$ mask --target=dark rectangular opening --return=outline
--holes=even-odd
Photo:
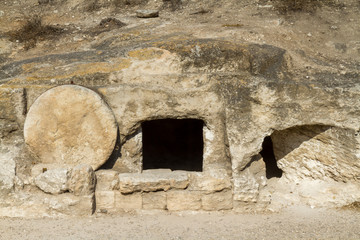
[[[266,175],[267,179],[275,178],[279,178],[282,176],[283,172],[277,165],[277,160],[276,160],[273,148],[273,144],[272,140],[270,136],[266,136],[262,145],[262,150],[260,153],[265,163],[266,169]]]
[[[165,168],[173,170],[202,171],[203,165],[203,127],[204,123],[202,120],[194,119],[162,119],[147,121],[142,123],[143,143],[143,170],[150,169],[156,169]]]

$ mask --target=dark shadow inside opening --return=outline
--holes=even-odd
[[[277,161],[274,154],[273,148],[273,144],[270,136],[266,136],[262,145],[262,150],[260,153],[265,163],[266,169],[266,175],[267,179],[269,179],[275,177],[279,178],[281,177],[283,172],[277,165]]]
[[[161,119],[148,121],[142,123],[143,151],[143,170],[150,169],[156,169],[165,168],[173,170],[202,171],[203,165],[203,149],[204,145],[203,140],[203,129],[204,123],[202,120],[194,119]]]

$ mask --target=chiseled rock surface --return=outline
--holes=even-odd
[[[225,190],[225,191],[218,192],[207,194],[202,197],[202,206],[203,210],[207,210],[211,211],[218,210],[228,210],[233,208],[233,198],[232,191]]]
[[[142,197],[141,193],[125,194],[123,194],[119,192],[115,192],[115,205],[116,209],[129,210],[137,209],[141,209],[142,207]]]
[[[142,205],[143,209],[159,209],[163,210],[167,208],[167,193],[162,191],[158,191],[160,192],[154,192],[142,193]]]
[[[117,134],[117,127],[114,116],[109,108],[99,95],[89,89],[83,87],[72,85],[65,85],[50,89],[40,96],[36,100],[30,108],[25,121],[24,130],[25,141],[32,153],[43,163],[51,163],[68,164],[73,166],[83,163],[91,165],[95,169],[101,166],[108,158],[112,152],[115,145]]]
[[[217,171],[222,173],[216,173],[195,173],[191,173],[190,175],[191,180],[188,189],[191,190],[203,191],[212,192],[217,192],[221,191],[225,189],[231,189],[232,185],[230,177],[223,172],[225,171]]]
[[[70,178],[71,171],[69,169],[65,168],[58,168],[56,169],[48,170],[43,173],[39,175],[35,178],[35,182],[36,186],[40,188],[43,191],[47,193],[55,194],[59,194],[69,190],[68,185],[68,181]]]
[[[228,208],[230,202],[223,201],[231,190],[234,196],[233,207],[239,210],[260,204],[276,209],[276,203],[295,203],[325,206],[336,206],[358,201],[360,145],[359,132],[360,86],[359,37],[351,31],[359,26],[358,10],[360,6],[355,0],[345,1],[341,12],[334,6],[321,7],[313,14],[298,12],[295,22],[275,13],[274,9],[260,8],[261,1],[134,1],[128,6],[120,7],[113,4],[126,1],[88,1],[84,0],[50,1],[52,6],[39,6],[37,1],[16,0],[2,5],[3,14],[0,24],[0,149],[5,143],[14,154],[10,157],[1,150],[0,157],[7,167],[1,169],[1,180],[6,186],[0,202],[12,204],[7,193],[12,191],[15,178],[21,194],[32,189],[30,171],[34,164],[66,164],[72,167],[86,163],[97,171],[101,165],[119,172],[100,172],[97,190],[98,204],[112,208],[163,207],[165,192],[168,209],[215,209],[216,200],[224,202],[223,208]],[[156,173],[142,170],[142,146],[141,125],[145,120],[190,118],[203,120],[203,172],[194,174]],[[261,158],[254,162],[254,157],[259,155],[265,136],[271,136],[278,165],[283,171],[282,178],[265,179],[268,174]],[[45,17],[41,19],[29,19],[40,23],[38,31],[46,35],[33,34],[34,39],[18,39],[25,23],[18,17],[31,11]],[[80,198],[72,193],[53,195],[33,190],[33,197],[22,201],[32,203],[39,193],[52,199],[49,203],[61,212],[67,209],[55,206],[63,201],[75,202]],[[146,19],[132,17],[138,9],[160,9],[165,17]],[[127,26],[106,26],[104,16],[115,13]],[[61,167],[33,169],[32,177],[36,178]],[[156,194],[162,204],[158,206],[142,193]],[[212,169],[223,169],[227,174],[213,175]],[[310,30],[309,26],[320,17],[324,19]],[[57,191],[61,192],[63,180],[58,179]],[[42,32],[56,26],[60,31]],[[33,155],[23,148],[25,140]],[[207,10],[192,14],[199,6]],[[339,16],[353,21],[336,21]],[[231,23],[230,19],[239,19],[241,24]],[[174,12],[169,9],[172,4]]]
[[[14,188],[15,170],[16,165],[14,160],[12,159],[12,155],[11,153],[8,153],[4,154],[0,154],[0,196],[4,193],[8,193]]]
[[[247,169],[241,176],[236,178],[234,181],[234,200],[237,200],[245,202],[256,202],[258,198],[259,192],[260,183],[256,180],[255,176]]]
[[[168,210],[173,211],[194,210],[200,210],[202,206],[201,198],[201,194],[199,192],[193,191],[171,191],[167,193],[167,206]]]
[[[35,194],[31,193],[22,192],[13,194],[7,198],[0,202],[0,215],[10,217],[32,218],[53,217],[76,216],[88,216],[92,214],[95,208],[95,200],[94,195],[84,196],[75,196],[71,193],[66,193],[58,195],[54,195],[43,193]]]
[[[96,204],[96,208],[99,209],[114,209],[115,207],[115,191],[102,191],[98,190],[95,192]]]
[[[33,179],[49,170],[60,169],[72,169],[68,166],[63,164],[47,164],[41,163],[33,166],[31,170],[31,175]]]
[[[121,193],[130,193],[140,191],[148,192],[162,190],[166,191],[172,188],[179,189],[184,189],[188,186],[189,182],[189,177],[187,172],[183,171],[173,171],[165,169],[161,169],[157,170],[146,170],[141,173],[127,173],[119,174],[120,188]]]
[[[106,170],[99,170],[95,172],[96,176],[96,191],[111,191],[119,188],[119,176],[118,178],[119,173],[118,172],[113,170],[108,169]]]
[[[345,182],[353,180],[360,180],[360,160],[356,155],[357,144],[355,131],[336,127],[324,126],[318,126],[304,126],[291,128],[281,131],[274,132],[272,136],[274,147],[274,151],[275,155],[278,160],[278,165],[284,172],[284,176],[287,180],[295,182],[304,179],[329,180],[333,180],[341,182]]]
[[[80,196],[93,194],[95,191],[96,180],[96,176],[92,167],[86,164],[82,164],[75,167],[71,170],[71,175],[69,180],[68,183],[69,190],[76,196]]]

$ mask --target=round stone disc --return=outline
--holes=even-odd
[[[42,163],[56,163],[72,165],[76,165],[84,163],[92,166],[95,170],[105,163],[113,151],[116,142],[117,134],[117,127],[115,118],[111,110],[98,94],[91,90],[86,88],[74,85],[63,85],[49,90],[36,99],[34,103],[30,108],[25,121],[24,130],[25,141],[33,155],[39,159]]]

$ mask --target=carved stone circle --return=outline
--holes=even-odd
[[[42,163],[57,163],[70,165],[74,166],[82,163],[89,164],[95,170],[105,163],[113,151],[116,142],[117,134],[117,127],[115,118],[111,110],[99,95],[91,90],[80,86],[72,85],[64,85],[50,89],[37,98],[33,105],[30,108],[25,121],[24,132],[25,142],[34,156]]]

